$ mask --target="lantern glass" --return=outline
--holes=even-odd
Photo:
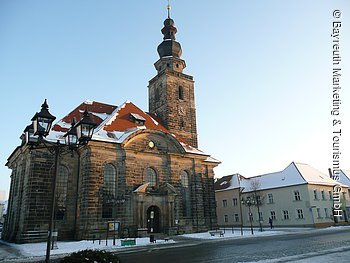
[[[67,145],[72,146],[76,145],[78,141],[77,136],[76,134],[69,134],[65,137],[65,141]]]
[[[90,118],[89,113],[85,110],[84,114],[82,118],[76,125],[77,139],[78,137],[79,142],[84,143],[85,143],[90,140],[93,134],[94,129],[96,126],[96,125]]]
[[[35,114],[33,118],[32,117],[34,131],[34,135],[43,136],[45,136],[44,137],[48,135],[51,128],[53,122],[56,118],[56,117],[50,114],[48,110],[48,106],[46,100],[45,100],[41,107],[41,111]]]
[[[75,120],[74,118],[71,124],[71,127],[64,136],[65,138],[65,143],[71,147],[73,147],[77,146],[78,143],[77,132],[75,125]]]

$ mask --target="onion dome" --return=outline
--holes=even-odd
[[[160,57],[161,58],[170,56],[173,57],[180,58],[180,57],[182,53],[181,44],[176,41],[175,40],[175,34],[177,33],[177,29],[174,25],[174,20],[170,18],[170,16],[168,16],[168,17],[164,22],[164,26],[161,31],[164,36],[163,38],[163,42],[158,46],[157,50]]]

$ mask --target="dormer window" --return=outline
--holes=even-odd
[[[145,118],[138,114],[134,113],[130,113],[130,117],[133,122],[140,125],[144,125],[146,120]]]

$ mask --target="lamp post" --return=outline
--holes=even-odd
[[[242,196],[241,203],[244,204],[246,206],[248,206],[249,214],[249,218],[251,231],[252,235],[254,234],[253,230],[252,221],[252,216],[251,209],[250,207],[255,204],[255,200],[253,198],[253,200],[249,197],[246,199],[245,200]]]
[[[46,99],[45,100],[41,107],[41,111],[36,113],[32,119],[32,124],[27,126],[24,131],[25,135],[25,141],[31,150],[42,149],[47,149],[52,155],[53,153],[55,159],[54,164],[54,176],[52,182],[51,194],[50,213],[46,254],[45,262],[48,263],[50,259],[51,244],[53,231],[55,210],[56,184],[58,169],[58,163],[60,154],[67,152],[71,152],[78,149],[88,143],[91,139],[96,124],[90,119],[89,114],[86,109],[82,118],[78,123],[72,122],[72,126],[64,136],[65,138],[65,143],[61,143],[58,139],[57,142],[51,142],[45,139],[51,130],[52,124],[56,117],[50,114],[48,105]]]

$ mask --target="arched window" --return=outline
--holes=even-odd
[[[183,171],[180,176],[181,178],[181,183],[182,187],[187,188],[189,187],[189,182],[188,173],[185,171]]]
[[[113,206],[115,202],[116,194],[116,168],[111,164],[106,164],[104,167],[104,172],[103,193],[103,201],[102,214],[102,218],[112,218],[113,216]]]
[[[155,100],[158,101],[159,101],[160,97],[160,90],[162,87],[161,83],[159,86],[160,87],[155,87]]]
[[[68,176],[69,172],[67,167],[60,165],[58,169],[58,172],[56,180],[56,200],[55,215],[55,219],[58,220],[62,220],[65,218],[66,210],[66,204],[68,188]]]
[[[111,164],[106,164],[104,168],[104,180],[103,189],[106,194],[114,197],[115,196],[116,188],[116,171],[115,167]]]
[[[182,171],[180,175],[181,185],[181,190],[182,208],[182,212],[184,217],[187,217],[191,215],[191,196],[190,182],[188,172],[184,171]]]
[[[148,169],[147,167],[145,179],[145,183],[149,183],[149,186],[156,186],[157,184],[157,175],[156,171],[152,168],[149,167]]]
[[[179,86],[178,89],[178,98],[182,100],[184,99],[184,91],[182,86]]]

